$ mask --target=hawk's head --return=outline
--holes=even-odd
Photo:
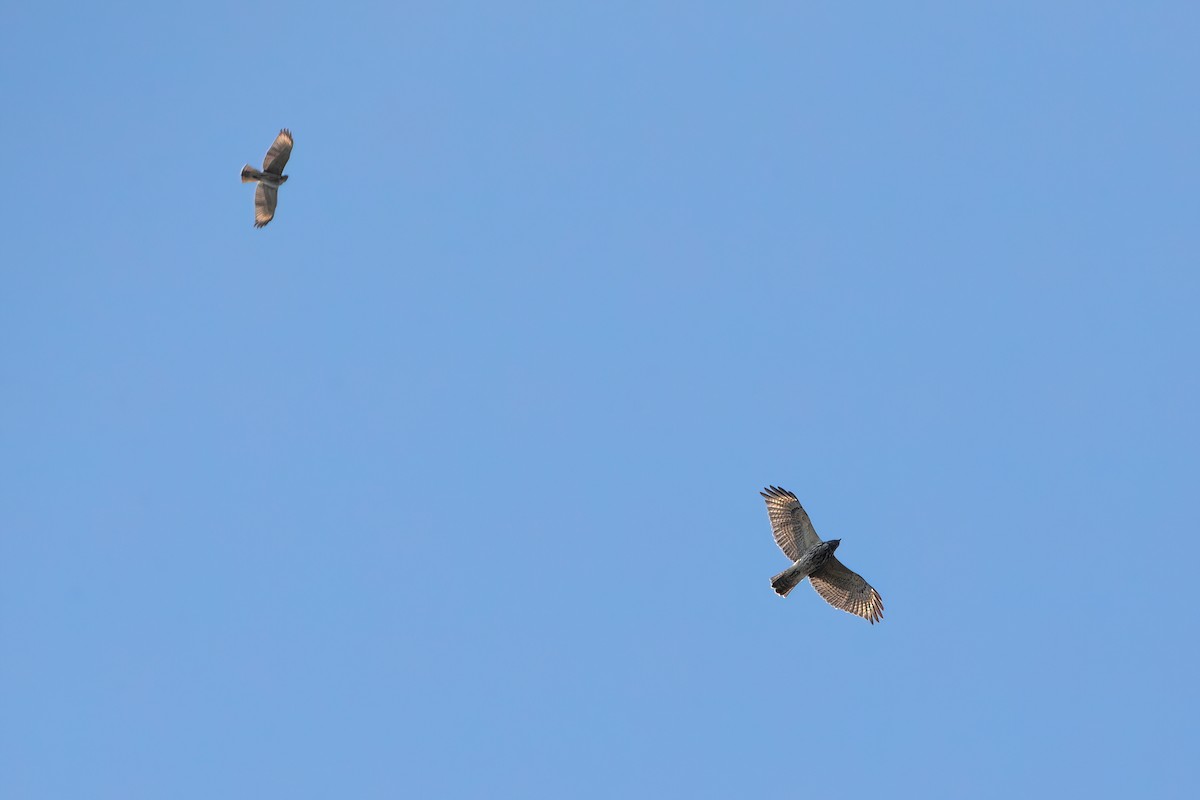
[[[833,539],[831,540],[827,540],[827,543],[830,545],[829,550],[831,553],[837,549],[840,544],[840,539]]]

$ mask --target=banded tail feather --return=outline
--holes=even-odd
[[[776,575],[771,578],[771,585],[774,591],[781,597],[785,597],[805,578],[804,574],[791,567]]]

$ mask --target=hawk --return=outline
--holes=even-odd
[[[261,228],[273,219],[278,199],[278,187],[288,179],[283,170],[290,156],[293,145],[292,135],[288,129],[282,129],[266,154],[261,172],[246,164],[241,173],[241,182],[257,182],[255,194],[255,228]]]
[[[880,595],[860,576],[843,565],[834,554],[840,543],[840,539],[822,541],[817,535],[806,512],[792,492],[771,485],[760,493],[765,499],[775,541],[784,553],[794,562],[792,566],[771,578],[771,586],[783,598],[807,576],[818,594],[834,607],[866,619],[873,624],[882,619],[883,605]]]

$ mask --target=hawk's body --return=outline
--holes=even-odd
[[[289,130],[282,129],[264,158],[263,169],[259,171],[246,164],[241,173],[242,182],[257,182],[255,197],[255,227],[261,228],[272,220],[277,206],[278,189],[288,178],[283,172],[292,150],[293,140]]]
[[[839,541],[819,542],[801,555],[791,567],[772,577],[771,581],[772,587],[780,596],[786,597],[795,586],[802,582],[804,578],[809,577],[823,567],[838,546]]]
[[[793,565],[771,579],[772,588],[781,596],[785,597],[807,576],[815,589],[830,605],[866,619],[873,624],[882,619],[883,605],[880,595],[860,576],[844,566],[834,554],[841,540],[822,541],[817,535],[807,514],[794,494],[773,485],[760,493],[765,498],[774,537],[781,550],[793,561]]]

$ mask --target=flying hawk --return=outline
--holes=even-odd
[[[807,576],[815,590],[832,606],[864,618],[873,624],[882,619],[883,605],[880,595],[861,576],[845,567],[834,554],[840,543],[840,539],[822,541],[817,535],[806,512],[792,492],[771,485],[760,493],[765,499],[775,541],[788,558],[794,562],[792,566],[771,578],[771,585],[778,595],[785,597]]]
[[[257,182],[255,194],[255,228],[261,228],[273,219],[278,199],[278,187],[288,179],[283,170],[290,156],[293,145],[292,135],[288,129],[282,129],[266,154],[261,172],[246,164],[241,173],[242,182]]]

